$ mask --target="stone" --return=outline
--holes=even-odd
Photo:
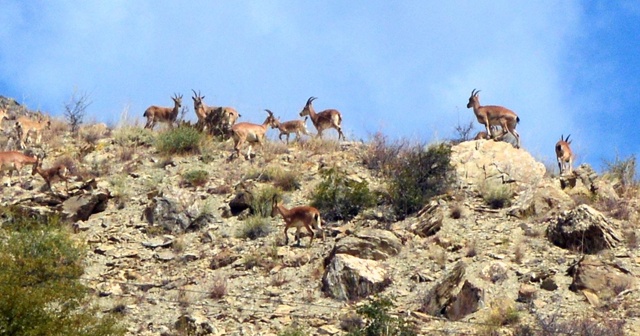
[[[392,283],[387,271],[378,261],[358,258],[347,254],[336,254],[327,265],[322,280],[322,291],[328,296],[338,300],[349,301],[357,300],[382,291],[382,290]]]
[[[385,260],[398,254],[402,248],[402,244],[399,238],[389,231],[376,229],[362,229],[352,235],[339,239],[336,243],[332,252],[332,256],[339,253],[352,255],[360,258],[376,260]]]
[[[568,289],[575,291],[589,291],[598,298],[603,301],[609,300],[625,290],[635,287],[636,281],[635,277],[627,270],[617,265],[603,261],[600,257],[591,255],[585,255],[568,269],[568,274],[572,277],[573,281]]]
[[[458,183],[461,188],[477,191],[486,183],[504,184],[508,183],[514,186],[514,191],[518,193],[525,188],[531,186],[537,186],[542,180],[546,170],[543,164],[535,160],[527,151],[514,148],[510,143],[480,140],[463,142],[451,148],[451,163],[457,173]]]
[[[62,206],[64,214],[73,221],[87,221],[91,215],[97,213],[104,211],[107,207],[109,197],[109,193],[103,190],[101,191],[96,191],[79,195],[73,196],[63,202]]]
[[[609,249],[613,248],[622,241],[621,235],[614,227],[611,221],[600,212],[583,203],[573,210],[563,212],[547,226],[546,237],[555,245],[563,248],[581,251],[588,254],[596,253],[604,249]]]

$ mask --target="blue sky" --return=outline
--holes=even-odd
[[[75,90],[91,95],[87,119],[116,124],[125,110],[130,118],[140,118],[148,105],[171,106],[171,94],[181,92],[194,120],[190,89],[201,90],[208,105],[234,106],[242,115],[241,121],[263,122],[266,107],[285,120],[296,118],[308,97],[316,95],[315,109],[337,108],[342,112],[344,133],[352,139],[366,139],[378,130],[393,138],[405,138],[429,141],[453,137],[455,125],[476,120],[466,105],[471,89],[478,88],[482,105],[502,105],[515,111],[522,119],[518,127],[523,147],[541,160],[554,162],[554,142],[570,133],[578,163],[587,162],[600,169],[604,160],[640,154],[638,108],[640,101],[640,1],[604,1],[374,1],[166,1],[43,1],[1,0],[0,5],[0,95],[12,97],[31,108],[61,116],[64,104]]]

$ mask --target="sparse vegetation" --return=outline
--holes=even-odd
[[[631,155],[626,158],[620,158],[617,153],[613,161],[605,161],[606,169],[606,175],[618,183],[614,186],[619,195],[623,196],[637,189],[638,185],[636,178],[637,176],[637,164],[635,155]]]
[[[481,194],[484,201],[490,208],[495,209],[499,209],[507,207],[511,205],[511,200],[513,196],[513,193],[510,186],[504,184],[487,182],[483,186],[481,190]]]
[[[308,331],[302,326],[297,323],[287,327],[279,333],[278,332],[278,336],[304,336],[309,335]]]
[[[215,276],[213,279],[212,283],[209,290],[209,298],[213,299],[218,300],[224,297],[228,292],[227,283],[228,279],[224,277],[220,276]]]
[[[80,92],[74,91],[70,98],[68,102],[64,104],[64,115],[71,129],[71,133],[77,134],[77,133],[86,113],[86,109],[91,103],[89,100],[89,94],[85,92]]]
[[[252,210],[253,215],[260,217],[270,217],[272,208],[272,201],[274,196],[281,197],[281,192],[276,188],[272,186],[267,185],[254,192],[250,207]]]
[[[450,189],[453,179],[453,169],[450,163],[451,148],[449,144],[440,143],[428,146],[426,150],[420,145],[406,149],[393,164],[391,170],[389,194],[391,203],[397,216],[401,219],[421,209],[431,197],[443,194]]]
[[[253,216],[248,218],[244,221],[242,226],[239,230],[237,236],[239,238],[247,238],[252,240],[269,235],[272,231],[271,225],[268,219],[264,217],[258,216]]]
[[[313,196],[312,206],[316,207],[322,214],[324,219],[332,221],[337,220],[341,220],[348,221],[355,217],[362,209],[375,205],[375,197],[368,187],[368,183],[364,180],[358,181],[348,178],[345,173],[335,168],[331,168],[322,172],[322,181],[315,189]]]
[[[191,186],[195,187],[199,186],[203,186],[207,183],[209,178],[209,174],[207,171],[199,169],[193,169],[195,170],[190,170],[186,172],[182,175],[183,181],[187,186]]]
[[[200,154],[200,142],[204,139],[204,135],[194,127],[186,126],[180,126],[162,132],[156,139],[156,147],[159,152],[164,155],[175,155]]]
[[[352,336],[408,336],[417,335],[413,326],[402,318],[390,316],[390,311],[394,306],[393,300],[387,297],[377,297],[373,298],[370,302],[362,306],[358,307],[356,311],[358,315],[367,320],[366,325],[362,327],[350,326],[357,330],[350,331],[347,335]]]

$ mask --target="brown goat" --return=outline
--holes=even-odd
[[[275,128],[276,119],[271,112],[267,110],[268,116],[261,125],[245,122],[237,123],[231,127],[231,137],[233,137],[235,154],[239,157],[240,155],[240,148],[245,142],[249,142],[249,148],[247,154],[247,158],[251,158],[251,152],[252,144],[256,143],[261,146],[263,144],[268,126]]]
[[[309,116],[318,133],[317,136],[321,138],[323,130],[330,128],[333,128],[337,130],[339,135],[339,139],[345,139],[344,135],[341,129],[341,124],[342,120],[341,113],[337,110],[333,109],[329,109],[316,113],[312,105],[313,100],[317,99],[317,97],[310,97],[307,101],[305,106],[300,113],[300,116]]]
[[[49,190],[52,190],[51,185],[56,179],[63,180],[65,183],[65,190],[68,191],[68,182],[69,178],[68,175],[69,171],[67,167],[63,164],[59,164],[49,168],[45,169],[40,167],[41,163],[41,158],[37,157],[37,162],[33,165],[32,174],[33,175],[39,174],[45,181],[47,185]]]
[[[300,246],[300,231],[303,226],[311,234],[309,245],[307,246],[311,246],[315,235],[313,229],[322,230],[320,213],[316,208],[309,206],[299,206],[288,209],[286,208],[278,202],[277,196],[274,196],[272,200],[272,206],[271,217],[275,217],[279,213],[285,221],[285,227],[284,231],[285,239],[285,245],[288,245],[289,241],[287,232],[290,227],[296,227],[296,234],[295,234],[297,245]]]
[[[16,118],[15,128],[17,136],[19,140],[19,144],[20,148],[25,148],[28,139],[30,143],[33,138],[36,144],[41,144],[42,134],[44,130],[49,130],[51,127],[51,121],[47,119],[33,120],[25,116]]]
[[[197,125],[204,131],[206,131],[208,127],[210,129],[209,133],[216,136],[227,135],[230,129],[241,116],[234,108],[228,107],[207,106],[204,102],[205,96],[201,96],[200,92],[196,93],[192,88],[194,95],[192,98],[194,102],[194,110],[198,119]]]
[[[289,144],[289,138],[291,133],[296,133],[296,141],[299,141],[301,137],[301,134],[310,135],[306,127],[305,123],[307,118],[304,120],[293,120],[284,122],[280,122],[279,119],[276,119],[276,128],[280,131],[279,138],[282,142],[282,136],[286,134],[286,143]]]
[[[11,184],[11,179],[13,171],[17,171],[19,175],[22,168],[27,165],[33,165],[37,163],[37,158],[25,155],[19,152],[13,151],[9,151],[7,152],[0,152],[0,170],[5,171],[9,171],[9,182],[5,185],[10,186]]]
[[[570,134],[565,138],[561,134],[561,139],[556,143],[555,147],[555,151],[560,172],[560,176],[568,170],[568,172],[570,175],[572,171],[573,157],[573,153],[570,147],[571,141],[569,140]]]
[[[164,122],[169,124],[169,127],[173,127],[173,124],[177,118],[182,102],[182,95],[178,96],[176,93],[172,98],[174,102],[174,108],[166,107],[160,107],[153,105],[146,109],[143,116],[147,118],[146,124],[144,128],[154,129],[156,122]]]
[[[479,123],[485,125],[487,135],[491,134],[493,138],[497,138],[491,133],[490,126],[494,125],[502,127],[502,134],[497,137],[502,137],[508,133],[509,133],[515,137],[517,142],[516,148],[520,148],[520,137],[515,129],[520,119],[514,112],[504,107],[491,105],[481,106],[479,102],[478,92],[474,89],[472,92],[467,105],[467,108],[473,108],[474,113]]]

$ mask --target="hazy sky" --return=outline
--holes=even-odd
[[[472,110],[465,107],[472,88],[481,89],[480,104],[505,106],[516,112],[522,121],[518,126],[524,148],[541,160],[554,162],[554,142],[570,133],[578,163],[587,162],[597,167],[616,156],[640,155],[639,119],[640,95],[640,1],[546,1],[376,1],[372,0],[326,1],[145,1],[141,0],[79,1],[45,1],[1,0],[0,5],[0,95],[11,97],[31,108],[59,115],[74,90],[90,94],[89,119],[115,124],[126,110],[130,118],[141,118],[148,105],[172,106],[171,94],[181,92],[194,120],[191,89],[201,90],[208,105],[234,106],[242,115],[241,121],[263,122],[266,107],[285,120],[296,118],[308,97],[317,95],[316,110],[335,108],[342,112],[344,133],[351,139],[366,139],[379,130],[392,138],[401,137],[429,141],[453,137],[455,125],[475,121]]]

